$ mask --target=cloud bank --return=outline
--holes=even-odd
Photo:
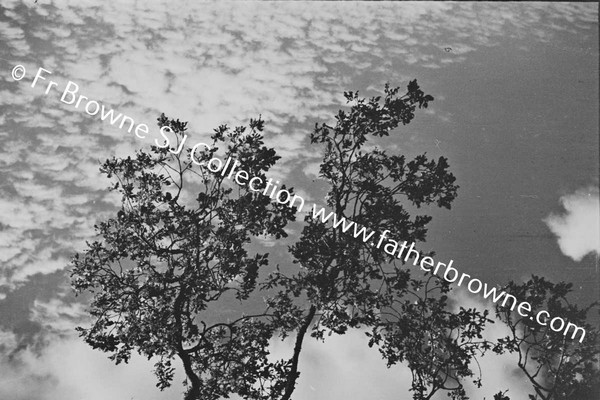
[[[157,400],[181,400],[183,373],[178,361],[174,363],[176,374],[172,387],[163,392],[155,388],[156,380],[152,373],[153,363],[135,355],[129,364],[116,366],[102,352],[94,350],[74,335],[60,337],[48,338],[49,345],[38,353],[30,348],[14,354],[10,361],[0,362],[0,368],[5,372],[0,380],[0,398],[10,398],[14,400],[77,400],[134,399]],[[403,364],[387,368],[378,350],[367,346],[368,340],[362,330],[352,330],[344,335],[332,335],[323,343],[307,337],[300,358],[300,375],[294,395],[294,399],[329,400],[387,400],[410,397],[411,371]],[[465,385],[468,395],[474,399],[492,398],[495,393],[509,389],[508,395],[514,399],[526,398],[531,389],[522,374],[518,373],[516,355],[507,354],[499,356],[490,352],[478,360],[483,374],[483,388],[477,388],[465,380]],[[458,307],[483,309],[488,305],[458,288],[453,294],[455,311]],[[282,342],[276,340],[271,343],[271,353],[274,359],[291,357],[294,345],[293,338]],[[492,340],[508,335],[508,328],[497,321],[484,331],[485,339]],[[38,304],[39,314],[74,313],[78,312],[60,307],[54,303]],[[9,344],[18,341],[14,335],[0,332],[0,341]],[[433,400],[447,399],[446,392],[437,392]],[[479,368],[475,364],[471,367],[476,372]],[[51,318],[40,318],[48,323]]]
[[[183,391],[181,386],[182,376],[176,375],[174,386],[161,393],[155,386],[156,381],[152,373],[153,363],[139,356],[133,357],[129,364],[116,366],[102,352],[93,350],[77,337],[61,339],[52,339],[50,345],[38,353],[30,349],[25,350],[13,356],[10,360],[0,361],[0,368],[3,372],[0,378],[0,398],[15,400],[105,400],[109,399],[124,400],[181,400]],[[0,339],[10,340],[10,334],[0,332]]]

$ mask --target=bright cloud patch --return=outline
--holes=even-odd
[[[586,255],[593,252],[600,253],[600,205],[598,188],[587,188],[589,189],[580,190],[573,194],[561,197],[561,202],[567,214],[559,215],[552,214],[544,220],[544,221],[558,238],[558,243],[562,252],[576,261],[579,261]]]
[[[39,354],[29,349],[18,353],[9,360],[0,360],[0,368],[3,372],[0,382],[0,399],[23,400],[35,399],[44,400],[52,400],[56,399],[73,400],[85,399],[90,400],[123,399],[176,400],[182,399],[182,389],[179,385],[161,392],[154,386],[155,379],[152,373],[153,362],[136,355],[129,363],[116,366],[102,352],[93,350],[77,337],[70,337],[63,340],[53,339],[47,347]],[[10,334],[0,331],[0,340],[16,341]],[[175,379],[178,383],[184,378],[178,374]]]

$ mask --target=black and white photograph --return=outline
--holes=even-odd
[[[52,0],[0,0],[0,400],[600,400],[600,178],[599,17],[598,2],[334,1]]]

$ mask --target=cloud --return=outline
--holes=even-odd
[[[132,0],[119,2],[67,1],[55,5],[13,0],[5,0],[0,28],[0,43],[4,44],[0,83],[0,138],[0,255],[1,269],[0,284],[11,290],[37,273],[50,273],[66,267],[69,254],[93,236],[93,223],[102,216],[99,204],[113,204],[115,196],[104,193],[108,183],[99,175],[97,159],[131,154],[134,148],[151,142],[150,135],[145,142],[59,101],[59,91],[44,96],[45,84],[32,89],[26,81],[13,82],[5,72],[21,62],[30,74],[43,65],[63,87],[67,79],[78,83],[83,94],[149,125],[156,134],[155,118],[161,110],[173,117],[189,121],[194,139],[222,123],[234,125],[262,113],[273,145],[283,158],[274,173],[285,185],[299,187],[293,176],[305,164],[306,179],[318,176],[318,165],[305,148],[306,141],[297,123],[309,127],[318,119],[329,118],[342,102],[341,90],[378,87],[382,81],[401,82],[413,77],[419,67],[437,68],[441,80],[446,67],[465,62],[485,46],[495,46],[509,38],[526,38],[532,46],[541,42],[552,44],[554,33],[576,26],[591,31],[596,29],[597,4],[503,4],[492,7],[475,3],[326,3],[312,8],[303,3],[240,3],[233,7],[227,4],[182,1],[178,8],[187,12],[185,18],[179,18],[170,1],[139,2]],[[27,350],[13,363],[0,362],[4,375],[0,380],[0,398],[87,400],[112,398],[181,399],[180,393],[163,397],[155,389],[151,363],[136,359],[130,365],[115,367],[101,353],[93,351],[76,339],[55,340],[39,355]],[[409,374],[405,368],[386,369],[376,350],[367,348],[361,332],[330,338],[325,345],[312,341],[306,344],[298,398],[338,400],[349,398],[398,398],[397,392],[407,393]],[[33,302],[32,317],[35,322],[59,330],[68,328],[80,309],[53,299]],[[511,385],[511,362],[492,357],[483,359],[485,373],[504,365],[503,374],[486,376]],[[310,208],[309,197],[316,197],[313,184],[311,192],[298,190]],[[438,119],[451,116],[447,110],[435,109]],[[284,343],[281,351],[289,353],[292,347]],[[11,343],[0,334],[0,345]]]
[[[298,380],[295,395],[298,399],[327,400],[365,399],[382,400],[405,398],[410,398],[411,376],[410,370],[403,364],[387,368],[378,350],[367,346],[368,341],[362,330],[352,330],[344,335],[332,335],[323,343],[307,337],[301,354],[299,367],[301,374]],[[525,399],[531,390],[526,378],[517,368],[517,354],[497,355],[489,351],[485,356],[478,359],[479,365],[473,364],[472,369],[476,372],[481,367],[483,387],[478,388],[467,380],[464,382],[467,393],[473,399],[492,399],[494,394],[509,389],[508,395],[514,399]],[[455,312],[460,307],[467,308],[475,308],[480,311],[491,308],[492,304],[484,302],[458,287],[453,293]],[[489,324],[484,332],[484,338],[491,341],[510,334],[507,326],[496,320],[494,324]],[[290,338],[283,342],[273,342],[271,348],[273,357],[283,358],[292,356],[293,342]],[[434,400],[447,399],[446,392],[442,391],[434,395]]]
[[[0,398],[9,398],[13,400],[56,400],[103,400],[110,399],[181,400],[183,389],[180,383],[184,379],[179,362],[175,362],[176,374],[172,387],[163,392],[155,388],[155,378],[152,373],[153,363],[135,355],[128,364],[115,366],[102,352],[94,350],[76,337],[70,336],[62,339],[55,337],[49,338],[49,345],[38,354],[29,349],[20,352],[11,358],[0,362],[0,368],[5,372],[0,379]],[[364,399],[385,400],[398,398],[398,393],[406,393],[410,385],[410,371],[400,365],[387,369],[377,350],[368,348],[366,338],[362,332],[354,331],[342,336],[332,336],[324,343],[307,338],[300,362],[301,374],[294,397],[298,399],[327,400]],[[293,341],[272,343],[272,357],[290,357],[293,347]],[[12,334],[0,332],[2,343],[17,343]],[[39,304],[38,308],[45,311],[49,308],[56,308],[55,304]]]
[[[525,399],[532,390],[525,376],[518,368],[518,354],[507,354],[497,355],[489,350],[484,356],[478,359],[479,366],[472,364],[471,368],[477,373],[477,367],[481,368],[483,388],[477,388],[472,384],[466,385],[468,395],[474,399],[492,399],[493,395],[501,391],[510,390],[507,394],[511,399]],[[495,341],[510,334],[509,328],[495,316],[493,311],[494,303],[490,301],[485,301],[461,287],[453,289],[452,296],[454,303],[454,310],[458,312],[459,306],[467,309],[474,308],[481,312],[486,309],[490,310],[489,318],[495,323],[486,325],[482,338],[489,341]]]
[[[59,334],[68,334],[73,332],[76,327],[87,321],[89,317],[82,303],[66,303],[58,298],[53,298],[46,302],[35,299],[32,309],[31,321],[38,323],[49,331],[55,332]]]
[[[48,240],[43,247],[90,239],[97,211],[92,200],[103,197],[106,181],[99,178],[97,160],[127,154],[156,138],[155,119],[160,113],[190,121],[190,132],[195,139],[221,124],[238,125],[261,113],[267,124],[269,138],[283,158],[272,174],[289,186],[299,187],[293,176],[298,169],[299,160],[310,163],[315,156],[306,150],[306,127],[321,119],[329,119],[344,101],[341,91],[363,87],[380,87],[381,81],[402,82],[415,74],[413,67],[442,69],[470,58],[483,46],[495,46],[507,37],[531,37],[535,40],[550,42],[554,33],[580,25],[589,30],[597,5],[529,5],[524,8],[506,4],[488,7],[477,4],[417,3],[329,3],[309,8],[304,3],[266,4],[237,4],[234,8],[217,3],[180,2],[187,18],[173,18],[169,1],[103,3],[70,1],[55,6],[10,0],[3,2],[5,19],[0,27],[1,42],[7,45],[2,61],[9,72],[12,65],[23,64],[27,69],[27,79],[16,83],[6,74],[0,75],[0,105],[7,108],[0,120],[0,166],[3,170],[0,206],[2,223],[11,228],[11,244],[29,240],[27,230],[33,230]],[[79,84],[80,93],[148,125],[153,133],[142,141],[71,106],[60,102],[60,91],[69,80]],[[27,270],[32,257],[13,258],[16,251],[2,247],[0,258],[7,261],[5,271],[23,270],[4,279],[9,286],[31,274]],[[53,73],[33,88],[28,84],[37,69],[42,66]],[[540,36],[531,30],[531,21],[547,21]],[[57,81],[59,86],[44,94],[50,79]],[[314,164],[307,165],[307,174],[315,174]],[[444,110],[439,110],[436,117],[443,118]],[[31,270],[44,272],[39,265]]]
[[[129,363],[116,366],[104,353],[94,350],[78,338],[71,336],[65,339],[54,338],[47,347],[38,354],[29,349],[18,353],[9,359],[3,359],[0,364],[3,373],[0,379],[0,398],[15,400],[57,400],[103,400],[110,399],[129,400],[133,399],[156,400],[181,400],[183,389],[179,384],[184,377],[176,374],[174,387],[161,392],[155,387],[156,380],[152,373],[153,363],[139,356],[134,356]],[[12,339],[10,334],[0,332],[1,341]]]
[[[599,191],[597,187],[592,187],[585,189],[581,189],[572,194],[561,197],[560,201],[566,212],[565,214],[552,214],[543,220],[558,238],[558,243],[561,250],[565,255],[576,261],[581,261],[583,257],[590,253],[600,254],[600,210]]]
[[[163,392],[155,388],[155,378],[152,373],[153,362],[136,355],[128,364],[116,366],[102,352],[92,349],[80,339],[71,335],[65,337],[65,329],[58,329],[62,337],[46,335],[47,346],[37,353],[30,349],[23,350],[0,362],[0,368],[6,372],[0,379],[0,398],[48,400],[60,399],[67,400],[104,400],[110,398],[121,399],[180,400],[183,389],[180,383],[184,378],[179,361],[175,361],[176,374],[172,387]],[[403,364],[387,368],[377,348],[369,348],[363,331],[352,330],[344,335],[331,335],[324,343],[306,337],[300,359],[300,375],[294,397],[298,399],[325,400],[367,399],[376,400],[390,400],[400,398],[410,398],[411,376],[410,370]],[[494,393],[508,389],[510,397],[516,399],[526,398],[529,388],[523,375],[516,372],[516,355],[497,355],[490,353],[479,360],[483,375],[483,387],[479,389],[465,381],[467,394],[473,399],[492,398]],[[61,314],[76,320],[82,312],[76,305],[70,306],[54,301],[36,303],[36,320],[54,327]],[[294,346],[293,337],[283,341],[273,340],[270,348],[273,359],[290,358]],[[455,294],[456,307],[483,309],[487,305],[458,289]],[[507,327],[498,323],[489,326],[484,335],[487,340],[507,335]],[[17,345],[17,339],[13,334],[0,332],[1,342],[13,348]],[[432,400],[447,399],[446,392],[440,392]],[[7,349],[0,347],[0,352]]]
[[[402,366],[395,366],[388,369],[377,349],[367,347],[367,339],[362,331],[352,331],[342,336],[335,335],[330,337],[323,343],[307,337],[301,354],[299,366],[301,374],[298,380],[294,397],[300,399],[323,400],[368,399],[377,400],[405,398],[398,393],[407,393],[410,386],[410,371]],[[284,342],[277,342],[272,344],[272,353],[275,357],[288,358],[292,355],[293,343],[291,339]]]

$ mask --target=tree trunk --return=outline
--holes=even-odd
[[[306,318],[300,328],[297,335],[294,350],[291,369],[287,379],[285,391],[281,400],[289,400],[295,388],[296,381],[298,376],[299,376],[298,369],[299,356],[302,348],[303,339],[316,313],[316,307],[312,305]]]
[[[193,370],[191,360],[188,354],[183,350],[178,352],[178,354],[183,363],[186,375],[190,382],[190,387],[185,396],[185,400],[200,400],[200,379]]]

